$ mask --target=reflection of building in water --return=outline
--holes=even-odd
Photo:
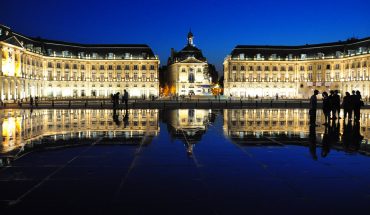
[[[230,137],[234,142],[253,145],[255,141],[262,140],[257,138],[265,136],[269,137],[273,136],[278,137],[286,137],[291,140],[307,138],[310,128],[308,110],[304,109],[246,109],[242,110],[236,109],[231,110],[224,110],[224,124],[223,128],[225,136]],[[366,139],[370,137],[370,110],[362,110],[360,125],[360,132],[365,137],[365,141],[362,142],[367,145]],[[321,110],[317,110],[317,119],[316,124],[320,125],[325,121]],[[316,133],[322,137],[325,132],[325,126],[320,126],[316,128]],[[339,135],[343,132],[343,120],[340,120]]]
[[[5,110],[0,112],[0,129],[2,132],[2,143],[0,152],[6,152],[22,145],[33,139],[48,135],[55,135],[56,138],[64,138],[64,136],[70,136],[76,135],[76,137],[93,138],[97,135],[103,133],[105,136],[118,138],[123,137],[129,139],[147,136],[155,136],[159,133],[158,118],[158,110],[134,109],[136,110],[128,110],[128,116],[124,112],[117,112],[115,119],[112,110],[34,110],[33,112],[22,110]]]
[[[172,137],[182,140],[186,145],[188,153],[191,154],[193,149],[193,145],[198,142],[206,131],[209,123],[214,121],[214,116],[211,110],[191,109],[180,109],[176,110],[165,110],[163,118],[167,120],[168,128],[170,132]]]

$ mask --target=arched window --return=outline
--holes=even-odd
[[[195,72],[191,71],[189,73],[189,83],[194,83],[194,78],[195,80],[194,76],[194,73]]]

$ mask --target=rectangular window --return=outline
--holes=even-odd
[[[150,70],[155,70],[155,66],[154,65],[150,65]]]
[[[104,65],[100,65],[100,70],[104,70],[104,68],[105,70]]]
[[[146,65],[142,65],[141,70],[146,70]]]
[[[129,65],[125,65],[125,70],[130,70],[130,66]]]
[[[138,65],[134,65],[133,69],[136,70],[138,70]]]
[[[108,65],[108,70],[113,70],[113,66],[112,65]]]
[[[117,65],[116,70],[121,70],[121,65]]]

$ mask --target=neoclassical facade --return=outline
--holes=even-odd
[[[6,26],[0,25],[0,97],[2,101],[26,98],[32,96],[56,98],[67,97],[106,97],[113,93],[119,92],[122,93],[124,89],[128,90],[130,97],[157,96],[159,92],[158,70],[160,61],[148,45],[134,44],[90,45],[48,40],[29,37],[16,33]]]
[[[363,97],[370,97],[369,63],[370,65],[370,38],[362,39],[350,39],[346,41],[330,43],[298,46],[265,46],[239,45],[234,48],[229,56],[224,59],[224,91],[226,96],[239,97],[260,97],[269,98],[278,96],[288,98],[308,98],[314,89],[318,89],[320,92],[338,89],[342,95],[347,91],[358,90],[362,92]]]
[[[211,85],[212,81],[208,70],[208,66],[207,59],[203,55],[201,50],[196,47],[193,42],[193,35],[190,30],[187,37],[187,44],[181,51],[177,52],[172,49],[170,58],[168,60],[168,83],[170,87],[175,88],[176,92],[175,93],[179,95],[211,95]]]

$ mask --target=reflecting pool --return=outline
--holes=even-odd
[[[78,212],[83,213],[150,214],[270,214],[274,213],[297,214],[368,214],[370,207],[370,146],[367,140],[370,136],[369,111],[364,109],[359,123],[335,121],[326,126],[322,125],[324,119],[320,111],[317,116],[317,127],[310,126],[307,109],[227,109],[223,110],[201,109],[175,109],[171,110],[131,109],[127,111],[98,109],[73,110],[0,110],[0,129],[2,136],[0,151],[0,210],[14,214],[27,212],[48,213],[57,210],[62,213]]]

